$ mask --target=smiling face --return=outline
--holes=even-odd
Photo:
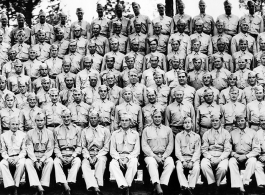
[[[161,124],[162,122],[163,117],[162,116],[161,112],[155,112],[155,113],[152,118],[153,118],[153,123],[157,126]]]
[[[183,125],[184,129],[189,131],[192,130],[192,126],[193,127],[191,118],[186,118],[183,123]]]
[[[237,118],[236,120],[238,128],[242,130],[246,128],[246,119],[244,118]]]
[[[66,113],[60,117],[62,118],[64,125],[68,126],[69,124],[70,126],[71,120],[71,114],[67,113]]]
[[[211,123],[213,128],[217,130],[221,127],[221,120],[219,118],[215,117],[214,117],[212,118],[211,119]]]

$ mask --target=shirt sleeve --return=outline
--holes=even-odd
[[[255,134],[252,140],[252,149],[247,155],[246,154],[247,158],[255,157],[259,155],[261,151],[260,146],[260,144],[257,133],[255,131]]]
[[[232,150],[231,137],[231,136],[227,130],[225,133],[224,149],[224,150],[220,157],[222,160],[228,158]]]
[[[172,131],[169,127],[165,127],[169,129],[168,138],[168,144],[166,149],[163,155],[161,155],[165,158],[166,158],[171,155],[171,154],[173,151],[174,143],[173,139],[173,135]],[[164,130],[166,130],[165,128]]]
[[[98,152],[97,157],[108,155],[106,154],[109,152],[110,144],[111,135],[109,129],[105,128],[104,143],[103,148]]]
[[[18,157],[20,158],[18,159],[25,158],[26,154],[27,154],[26,149],[26,135],[25,133],[23,140],[22,141],[21,150]]]
[[[180,143],[181,138],[180,134],[177,134],[175,138],[175,155],[181,162],[185,161],[183,156],[181,152],[181,141]]]
[[[140,152],[140,144],[139,135],[137,132],[136,139],[136,140],[133,151],[127,156],[128,159],[135,158],[137,158],[139,156]]]
[[[77,133],[76,137],[77,135],[77,144],[75,150],[72,155],[74,157],[76,157],[81,154],[82,149],[81,142],[81,131],[78,127]]]
[[[154,157],[155,155],[147,142],[147,128],[151,128],[149,127],[148,127],[143,130],[141,142],[143,143],[141,143],[142,145],[142,149],[146,156],[150,157]]]
[[[203,156],[208,159],[211,159],[212,156],[209,152],[209,147],[208,136],[208,132],[205,132],[203,135],[202,143],[203,143],[201,148]]]
[[[27,134],[26,139],[26,144],[28,157],[34,162],[38,160],[37,159],[34,153],[34,149],[32,137],[31,132],[30,130]]]
[[[1,137],[1,152],[3,159],[7,160],[9,157],[8,153],[7,144],[5,142],[3,135]]]
[[[54,138],[52,132],[48,132],[48,141],[46,150],[43,156],[43,157],[39,160],[43,162],[47,159],[52,156],[54,148]]]
[[[197,139],[195,143],[195,150],[193,155],[191,161],[195,162],[200,160],[201,152],[201,139],[199,135],[195,137],[197,137]]]
[[[57,158],[62,158],[62,154],[60,148],[59,142],[57,138],[57,134],[56,136],[57,132],[55,128],[54,133],[54,152]]]
[[[110,155],[111,155],[113,159],[119,160],[120,158],[120,154],[117,152],[116,147],[116,142],[115,138],[116,132],[114,132],[111,137],[110,150]]]

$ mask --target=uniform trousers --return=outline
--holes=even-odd
[[[69,171],[67,179],[66,180],[66,176],[63,170],[63,166],[65,166],[61,160],[62,159],[60,159],[56,157],[54,160],[54,164],[55,172],[56,183],[65,183],[69,182],[72,183],[76,183],[77,174],[81,165],[81,161],[79,157],[75,157],[72,161],[70,167],[71,167]]]
[[[159,180],[159,176],[158,167],[159,166],[157,162],[154,157],[145,157],[144,161],[145,161],[151,180],[153,184],[157,183],[159,184],[168,185],[170,177],[175,167],[174,162],[172,157],[167,157],[164,162],[163,167],[163,171],[161,176]]]
[[[186,176],[184,174],[184,169],[181,161],[179,159],[176,163],[176,169],[179,182],[181,187],[183,187],[182,186],[187,188],[189,187],[191,188],[195,188],[195,186],[198,180],[200,173],[200,165],[199,161],[194,162],[191,171],[189,179],[187,180]]]
[[[130,187],[134,178],[136,173],[137,173],[138,159],[136,158],[132,158],[127,162],[126,166],[127,170],[126,171],[125,176],[124,176],[122,171],[121,170],[118,160],[114,159],[110,162],[110,167],[109,167],[111,172],[115,178],[116,181],[119,188],[122,186],[126,187]]]
[[[50,157],[43,162],[44,163],[44,167],[42,168],[41,179],[39,179],[37,172],[34,166],[34,162],[30,159],[26,159],[25,165],[28,173],[29,180],[30,186],[40,186],[38,185],[49,187],[50,185],[50,179],[51,173],[53,166],[53,159]]]
[[[212,167],[212,166],[209,159],[205,158],[203,158],[201,162],[201,169],[203,173],[207,180],[208,184],[209,185],[215,183],[219,186],[221,181],[222,181],[226,174],[228,167],[228,159],[225,159],[220,162],[217,166]],[[216,170],[216,176],[214,175],[213,168]]]
[[[85,159],[82,162],[82,170],[83,174],[87,189],[93,187],[97,188],[99,186],[103,186],[103,178],[106,166],[107,158],[106,156],[101,156],[97,158],[97,162],[95,164],[95,171],[92,171],[91,166],[89,160]]]
[[[257,160],[256,164],[255,175],[257,183],[258,186],[262,186],[263,185],[264,187],[265,183],[265,179],[264,168],[265,164],[262,162]]]
[[[232,157],[229,161],[229,166],[231,178],[231,187],[234,188],[239,188],[243,187],[244,184],[248,185],[250,181],[251,176],[254,174],[256,166],[256,163],[257,161],[255,157],[252,157],[248,159],[244,162],[239,162],[235,159],[237,158]],[[245,171],[243,177],[243,182],[240,176],[239,167],[239,165],[245,165]]]
[[[2,174],[4,186],[5,188],[13,186],[19,187],[20,181],[24,173],[25,169],[25,158],[20,158],[22,159],[19,159],[15,166],[16,168],[14,175],[14,178],[11,174],[10,169],[9,171],[9,166],[12,166],[7,160],[3,159],[0,164],[0,167],[2,171]]]

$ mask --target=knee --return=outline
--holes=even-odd
[[[231,167],[232,165],[232,167],[236,165],[237,165],[237,160],[233,157],[229,159],[229,167]]]
[[[105,156],[100,156],[99,158],[98,156],[98,160],[97,158],[98,162],[102,163],[106,163],[107,161],[107,157]]]
[[[57,166],[61,164],[61,160],[60,159],[56,157],[54,160],[54,165]]]
[[[112,159],[109,166],[110,166],[110,168],[116,167],[120,165],[119,164],[117,160],[116,159]]]
[[[210,163],[209,159],[205,158],[203,158],[201,162],[201,169],[206,169],[210,167]]]
[[[32,160],[28,158],[25,160],[25,165],[28,166],[32,164]]]
[[[255,165],[257,164],[257,159],[254,157],[252,157],[248,159],[247,162],[248,164]]]
[[[75,157],[73,161],[73,163],[77,165],[81,165],[81,159],[79,157]]]
[[[148,166],[152,165],[156,165],[157,164],[156,160],[152,157],[147,157],[146,156],[145,161],[147,165]]]
[[[166,166],[170,167],[170,168],[174,169],[174,166],[175,168],[174,162],[172,157],[168,157],[166,160]]]
[[[49,165],[53,165],[54,162],[52,158],[51,157],[45,160],[47,161],[45,163]]]
[[[25,164],[26,159],[25,158],[21,158],[20,160],[19,158],[18,165],[22,166],[26,165]]]
[[[136,167],[138,163],[138,159],[136,158],[131,158],[129,162],[129,166],[134,167],[135,165]]]
[[[200,171],[200,166],[199,162],[194,162],[192,170],[193,169],[195,171]]]

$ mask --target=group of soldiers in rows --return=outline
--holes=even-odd
[[[229,166],[232,188],[238,188],[241,195],[247,193],[251,177],[255,174],[258,187],[265,187],[264,167],[265,163],[265,103],[264,99],[265,69],[265,37],[263,19],[255,13],[255,3],[251,0],[247,2],[249,13],[240,19],[231,13],[232,5],[228,0],[224,2],[225,13],[214,22],[213,18],[205,13],[206,3],[200,0],[199,4],[200,14],[193,18],[184,13],[185,4],[180,0],[178,4],[178,13],[172,18],[164,15],[165,7],[162,3],[157,5],[159,16],[152,21],[146,16],[140,13],[140,5],[133,1],[132,6],[135,16],[129,20],[122,16],[123,7],[120,3],[115,6],[116,17],[110,21],[103,17],[104,6],[97,4],[98,18],[94,19],[91,24],[83,19],[84,11],[78,7],[76,13],[79,20],[67,26],[67,17],[62,11],[59,24],[55,26],[46,23],[46,14],[42,9],[39,14],[39,22],[30,29],[26,26],[23,14],[17,13],[18,26],[9,31],[6,14],[1,14],[0,41],[0,61],[1,65],[0,86],[0,123],[2,160],[0,164],[4,185],[11,193],[16,195],[22,175],[27,170],[30,186],[36,188],[35,194],[43,195],[45,187],[49,187],[51,172],[54,166],[56,183],[62,186],[66,195],[72,194],[69,184],[76,183],[77,173],[81,167],[87,190],[92,189],[97,195],[102,194],[99,187],[103,186],[105,169],[108,161],[107,154],[111,155],[109,169],[124,194],[129,195],[132,182],[137,172],[139,162],[146,165],[154,188],[154,193],[161,195],[169,182],[172,172],[176,168],[181,194],[186,193],[193,194],[201,171],[207,181],[209,194],[220,193],[220,184],[225,182]],[[163,168],[162,176],[159,176],[158,166]],[[14,176],[10,171],[9,167],[15,167]],[[189,176],[184,174],[184,170],[190,170]]]

